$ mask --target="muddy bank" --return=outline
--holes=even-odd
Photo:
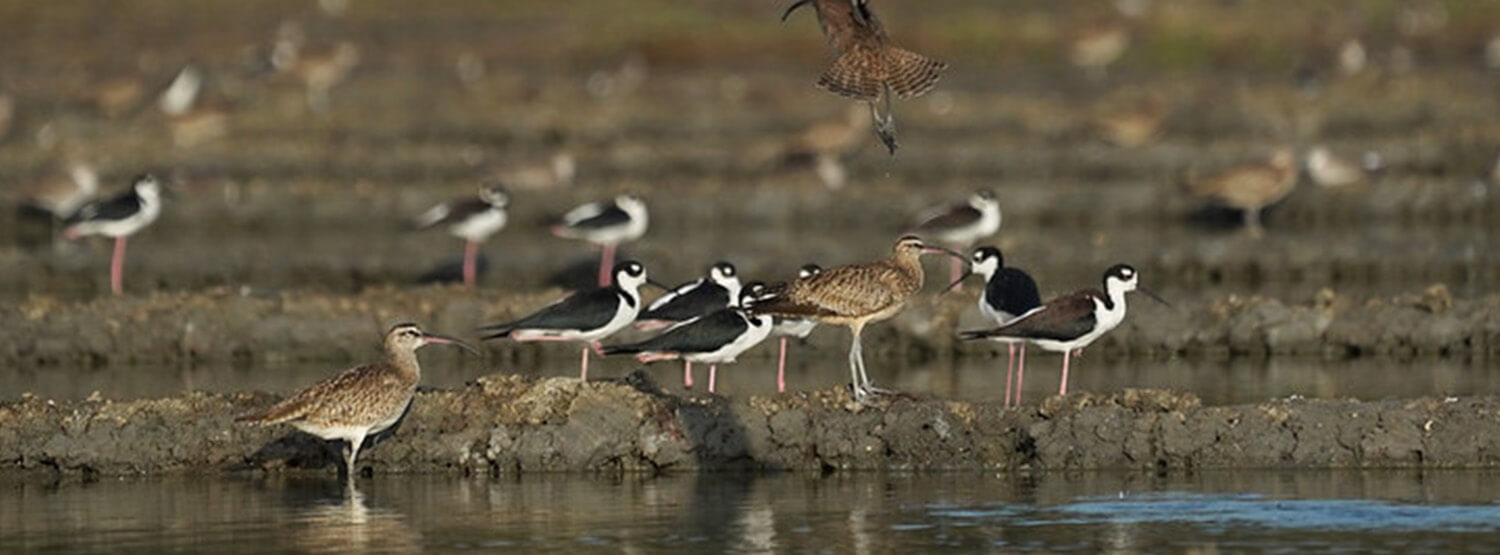
[[[265,363],[364,360],[378,356],[378,337],[395,321],[418,321],[428,328],[467,337],[481,323],[509,320],[563,296],[561,289],[526,293],[488,291],[468,292],[452,286],[415,289],[377,288],[354,295],[271,293],[228,289],[75,302],[40,296],[0,310],[0,363],[28,366],[60,366],[157,363]],[[1228,297],[1169,309],[1137,299],[1126,322],[1088,351],[1108,356],[1199,356],[1209,358],[1242,356],[1307,355],[1329,358],[1441,356],[1483,359],[1500,352],[1500,296],[1455,300],[1440,285],[1425,292],[1380,299],[1363,299],[1326,292],[1303,304],[1258,297]],[[917,298],[908,310],[890,322],[869,328],[866,349],[872,356],[924,360],[942,356],[989,356],[996,348],[988,343],[955,343],[953,331],[986,325],[974,308],[972,293]],[[572,346],[488,342],[487,359],[523,363],[564,362],[578,355]],[[809,340],[820,351],[838,353],[847,348],[847,332],[832,328],[817,330]],[[773,357],[772,347],[759,347],[743,358]]]
[[[842,389],[749,399],[687,398],[665,394],[642,373],[618,381],[581,383],[569,378],[530,380],[493,374],[459,390],[422,392],[397,430],[360,458],[376,472],[684,471],[741,468],[825,471],[885,469],[1084,469],[1117,468],[1192,469],[1264,467],[1500,467],[1500,401],[1492,397],[1379,401],[1287,399],[1252,405],[1205,407],[1191,394],[1154,390],[1131,390],[1109,395],[1082,394],[1046,399],[1041,405],[1007,410],[996,404],[902,397],[883,398],[876,406],[857,407]],[[268,393],[242,393],[121,402],[98,399],[66,404],[31,398],[0,404],[0,463],[9,470],[133,474],[332,468],[335,449],[287,427],[259,428],[232,424],[232,417],[275,401]]]

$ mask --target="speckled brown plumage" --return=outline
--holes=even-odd
[[[241,416],[236,421],[267,425],[304,422],[320,427],[371,426],[403,412],[413,396],[420,377],[420,370],[416,363],[415,356],[411,354],[408,361],[388,361],[356,367],[321,381],[296,393],[262,412]]]
[[[1293,154],[1290,149],[1278,149],[1265,163],[1250,163],[1234,166],[1204,177],[1189,177],[1185,183],[1190,192],[1231,208],[1244,209],[1246,227],[1254,236],[1261,233],[1260,213],[1262,209],[1282,199],[1292,191],[1297,181],[1298,173]]]
[[[878,18],[865,0],[812,0],[823,32],[838,57],[818,81],[818,86],[836,94],[864,101],[878,100],[887,85],[899,99],[918,96],[932,89],[947,64],[893,45]]]

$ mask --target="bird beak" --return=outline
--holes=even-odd
[[[968,270],[966,266],[966,272],[941,291],[940,294],[945,294],[959,287],[969,276],[973,274],[972,270]]]
[[[968,262],[967,257],[955,251],[944,247],[929,245],[924,245],[922,253],[925,254],[946,254],[966,263]]]
[[[1149,297],[1165,306],[1171,308],[1175,308],[1174,306],[1155,293],[1141,286],[1137,286],[1136,290],[1145,294]]]
[[[813,0],[797,0],[786,9],[781,18],[783,22],[798,8],[811,2]]]
[[[646,282],[648,284],[656,287],[664,291],[670,291],[671,289],[670,287],[660,282],[656,281],[652,279],[647,279]]]
[[[424,333],[423,338],[424,343],[447,344],[457,346],[473,354],[478,355],[482,354],[476,348],[460,340],[450,337],[437,334],[428,333]]]

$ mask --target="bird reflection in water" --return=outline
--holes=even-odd
[[[404,515],[393,509],[367,506],[364,495],[353,484],[351,479],[346,487],[339,488],[339,494],[321,499],[297,513],[297,523],[304,525],[297,530],[293,541],[297,548],[311,552],[362,552],[373,551],[401,553],[421,551],[421,536],[407,523]]]

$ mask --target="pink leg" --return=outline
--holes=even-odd
[[[472,241],[467,241],[466,244],[462,271],[463,283],[466,288],[474,289],[477,279],[477,259],[479,243]]]
[[[610,285],[612,281],[612,268],[614,264],[615,251],[616,246],[612,244],[603,246],[599,271],[599,287],[606,287]]]
[[[114,251],[111,264],[111,286],[112,292],[116,295],[121,295],[123,292],[123,268],[126,251],[127,236],[120,236],[115,239]]]
[[[1062,370],[1062,374],[1059,392],[1059,395],[1064,396],[1067,394],[1067,385],[1069,362],[1071,352],[1065,351]]]
[[[691,361],[684,361],[684,377],[683,381],[685,389],[692,389],[693,385],[693,376],[691,368]]]
[[[586,382],[587,380],[588,372],[589,350],[589,346],[585,345],[582,350],[582,358],[580,380]]]
[[[1020,352],[1016,378],[1015,399],[1014,405],[1019,407],[1021,402],[1023,387],[1022,387],[1024,375],[1024,365],[1026,345],[1022,344],[1020,348]]]
[[[1011,403],[1012,393],[1012,381],[1014,377],[1015,347],[1013,342],[1008,345],[1008,358],[1006,384],[1004,407],[1009,407]]]
[[[717,364],[710,364],[710,373],[708,385],[708,393],[715,393],[716,375]]]
[[[602,349],[602,345],[598,340],[588,342],[588,346],[597,354],[601,357],[605,357],[606,356]]]
[[[778,393],[784,393],[786,385],[784,376],[786,356],[788,338],[785,336],[780,337],[780,349],[778,358],[777,389]]]

